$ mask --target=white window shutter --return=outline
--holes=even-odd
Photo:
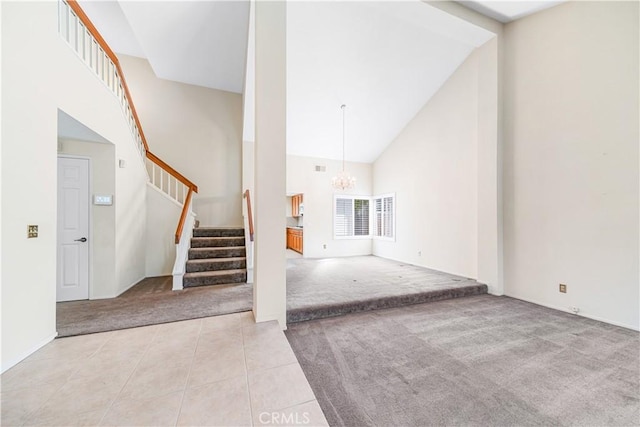
[[[374,236],[382,236],[383,231],[382,206],[382,198],[376,198],[374,202],[375,206],[374,207],[375,210],[374,215]]]
[[[353,199],[341,198],[336,198],[335,203],[334,230],[334,235],[337,237],[344,237],[353,236]]]
[[[370,204],[368,199],[354,199],[354,236],[369,236],[369,227],[370,223],[369,218],[370,208]]]
[[[384,237],[394,238],[394,197],[385,197],[383,202],[384,208]]]

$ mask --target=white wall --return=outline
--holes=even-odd
[[[565,310],[574,305],[583,315],[638,329],[639,325],[639,280],[638,221],[639,65],[638,2],[569,2],[508,24],[506,29],[504,193],[505,285],[507,295]],[[567,294],[558,293],[559,282],[569,285]]]
[[[478,278],[479,231],[484,230],[478,220],[479,204],[478,193],[483,188],[479,186],[478,151],[480,125],[493,130],[493,139],[490,132],[485,141],[493,142],[493,170],[484,171],[495,174],[496,85],[493,81],[493,102],[481,111],[494,113],[490,118],[481,117],[479,75],[484,65],[495,72],[495,40],[475,50],[375,162],[373,168],[373,187],[376,194],[396,192],[396,241],[373,240],[373,254],[472,278]],[[495,193],[496,180],[484,184]],[[494,59],[485,64],[486,56]]]
[[[116,249],[115,245],[116,225],[116,219],[115,206],[98,206],[91,203],[90,264],[90,278],[89,299],[109,298],[117,294],[116,281]],[[98,143],[66,139],[59,139],[59,153],[90,157],[91,163],[90,194],[112,195],[116,195],[115,180],[115,148],[114,144]]]
[[[116,282],[119,289],[124,289],[144,276],[145,191],[146,173],[117,100],[87,68],[57,33],[57,16],[58,6],[56,2],[2,2],[2,159],[2,353],[2,370],[7,369],[54,337],[55,332],[57,120],[58,107],[115,145],[115,157],[126,161],[128,167],[116,170],[116,195],[115,199],[116,221]],[[26,224],[39,224],[40,236],[36,239],[26,239]]]
[[[118,55],[141,121],[150,150],[197,185],[199,190],[194,196],[193,207],[201,226],[242,226],[242,174],[241,170],[242,156],[242,95],[156,78],[148,62],[144,59],[123,55]]]
[[[342,168],[342,161],[287,155],[287,194],[295,194],[304,193],[304,217],[303,248],[304,258],[315,258],[364,255],[371,255],[371,239],[342,239],[334,240],[333,233],[333,220],[334,198],[335,194],[347,194],[367,196],[372,196],[372,165],[363,163],[346,162],[345,167],[346,171],[357,178],[356,185],[354,189],[343,192],[338,192],[331,186],[331,180]],[[315,165],[326,166],[326,172],[315,172]]]
[[[146,233],[146,276],[151,277],[172,275],[173,268],[176,258],[175,231],[182,212],[182,206],[152,184],[147,184],[146,204],[147,208]]]
[[[257,322],[277,320],[282,329],[286,329],[286,269],[285,246],[285,210],[281,200],[286,191],[286,14],[287,6],[285,1],[251,2],[255,13],[255,120],[254,173],[255,185],[254,205],[255,219],[255,260],[253,313]]]
[[[293,216],[292,196],[286,196],[285,199],[285,214],[287,218],[289,218]]]
[[[455,1],[425,0],[429,4],[463,20],[494,33],[495,37],[479,49],[478,90],[479,101],[478,122],[478,229],[477,280],[488,285],[489,293],[496,295],[504,295],[503,260],[504,256],[503,239],[503,136],[504,121],[503,116],[504,54],[504,24],[472,10]]]
[[[255,166],[255,143],[244,141],[242,145],[242,186],[243,192],[248,189],[250,192],[250,196],[252,199],[252,203],[256,203],[253,199],[255,196],[254,172]],[[247,207],[247,202],[243,199],[242,211],[244,216],[248,216]],[[255,218],[255,212],[252,212],[252,213]]]

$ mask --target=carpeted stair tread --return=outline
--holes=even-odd
[[[247,275],[246,264],[245,232],[243,228],[235,227],[198,227],[193,230],[193,236],[191,240],[191,246],[186,264],[186,272],[183,278],[183,287],[189,287],[246,283]]]
[[[193,229],[193,237],[244,237],[244,228],[232,227],[199,227]]]
[[[432,290],[410,294],[389,296],[342,303],[331,303],[287,310],[287,322],[291,323],[336,316],[352,313],[410,305],[463,297],[475,295],[485,294],[489,291],[487,285],[481,284],[473,285],[447,289],[436,290]]]
[[[245,240],[244,236],[236,236],[234,237],[195,237],[191,239],[191,248],[214,247],[230,247],[245,246]]]
[[[211,271],[194,272],[185,273],[183,280],[183,286],[186,287],[227,284],[238,283],[245,283],[247,274],[246,269],[237,269],[233,270]]]
[[[246,269],[246,257],[226,257],[224,258],[205,258],[188,260],[186,264],[186,272],[188,273],[192,272],[213,271],[227,270]]]
[[[246,273],[246,269],[235,269],[235,270],[213,271],[201,272],[185,273],[185,277],[195,277],[216,276],[220,276],[226,274],[242,273]]]
[[[215,258],[240,257],[244,257],[246,252],[244,246],[229,246],[225,247],[214,247],[192,248],[189,251],[189,259],[192,260],[196,259]]]

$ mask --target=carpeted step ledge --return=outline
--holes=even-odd
[[[190,287],[210,285],[215,285],[239,283],[246,283],[247,274],[246,270],[239,270],[209,271],[185,273],[183,280],[183,285],[185,288]]]
[[[373,310],[390,308],[463,297],[467,296],[485,294],[489,291],[487,285],[480,284],[456,288],[430,291],[418,293],[360,300],[352,302],[320,305],[287,310],[287,323],[294,323],[317,319]]]

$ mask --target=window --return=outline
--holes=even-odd
[[[383,196],[378,196],[373,198],[373,204],[374,208],[373,217],[374,221],[373,232],[373,236],[382,238],[393,239],[395,235],[395,195],[385,195]]]
[[[334,222],[334,238],[363,237],[370,237],[370,199],[366,197],[336,196],[335,199]]]
[[[366,199],[354,199],[354,236],[370,236],[369,227],[370,200]]]
[[[372,198],[360,196],[350,196],[336,195],[334,209],[334,238],[338,239],[353,238],[369,238],[373,237],[390,240],[395,239],[395,194],[386,194],[388,195],[377,196]]]

